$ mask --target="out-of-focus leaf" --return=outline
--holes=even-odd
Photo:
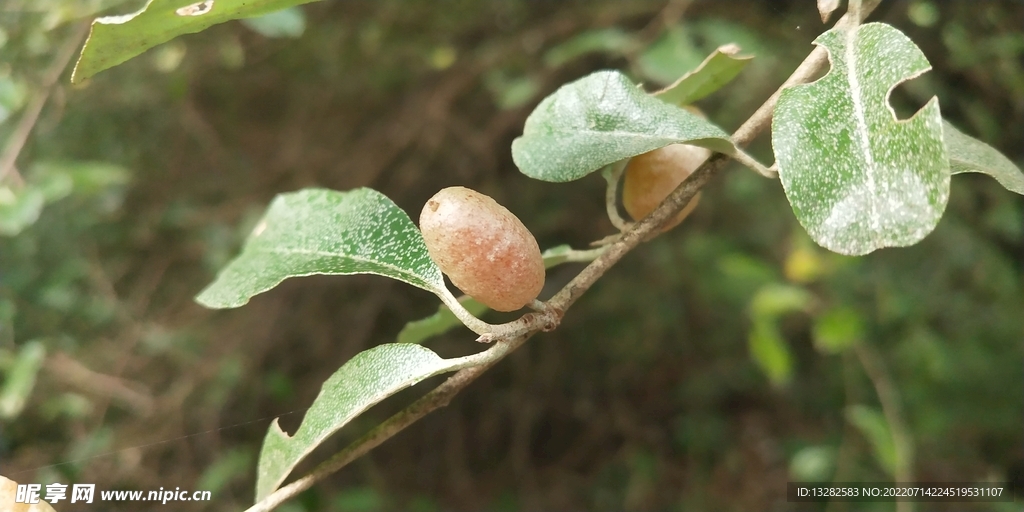
[[[253,455],[249,449],[232,449],[218,455],[214,463],[203,472],[196,484],[196,488],[217,494],[229,484],[238,479],[250,475],[252,464]]]
[[[512,146],[513,159],[521,171],[528,176],[545,181],[562,182],[576,180],[609,164],[671,144],[686,143],[729,154],[734,154],[734,148],[728,135],[717,126],[683,109],[666,103],[647,94],[618,71],[600,71],[563,86],[540,103],[527,119],[523,135],[514,140]]]
[[[696,46],[689,35],[685,25],[677,25],[668,28],[660,37],[641,54],[637,62],[638,67],[642,75],[660,84],[670,84],[681,76],[697,67],[707,53]]]
[[[897,454],[896,449],[889,426],[883,414],[874,408],[862,405],[852,405],[846,409],[845,414],[848,421],[857,428],[870,443],[879,466],[891,476],[895,474]]]
[[[46,201],[46,197],[43,191],[31,186],[26,186],[17,191],[15,191],[8,187],[0,186],[0,236],[15,236],[37,221]]]
[[[286,278],[317,274],[340,275],[367,273],[391,277],[435,293],[444,291],[444,281],[440,270],[430,258],[420,232],[405,212],[384,195],[372,189],[362,188],[345,192],[322,189],[309,189],[278,195],[243,247],[241,254],[219,273],[215,281],[195,298],[199,303],[210,308],[229,308],[244,305],[253,296],[273,288]]]
[[[14,332],[14,320],[17,309],[15,302],[8,298],[0,297],[0,346],[13,346]],[[6,368],[2,365],[4,362],[3,355],[4,351],[0,349],[0,368]]]
[[[804,284],[810,283],[816,280],[827,271],[826,263],[819,253],[811,247],[802,246],[794,249],[787,257],[784,263],[784,271],[786,278],[793,282]]]
[[[22,346],[12,366],[3,381],[3,386],[0,390],[0,418],[9,420],[19,415],[23,409],[34,387],[37,375],[43,363],[46,352],[44,345],[37,341],[27,342]]]
[[[2,123],[15,111],[22,107],[27,97],[28,89],[24,83],[8,75],[0,75],[0,123]]]
[[[258,502],[278,488],[295,466],[325,439],[371,406],[392,395],[429,377],[450,370],[452,365],[427,348],[413,344],[384,344],[359,353],[345,364],[324,383],[320,393],[306,413],[301,425],[293,436],[289,436],[281,429],[276,420],[272,423],[265,438],[258,465],[256,495]]]
[[[538,94],[540,87],[539,81],[530,76],[509,77],[503,70],[495,69],[485,75],[485,85],[491,94],[499,108],[506,110],[520,107],[530,102]]]
[[[775,324],[774,320],[765,317],[755,318],[751,331],[748,336],[750,354],[753,360],[774,386],[786,386],[792,378],[792,357],[789,348]]]
[[[590,53],[605,53],[615,55],[625,54],[636,48],[639,43],[635,37],[619,28],[618,27],[597,29],[583,32],[552,48],[545,53],[543,59],[546,66],[551,67],[559,67],[572,60]]]
[[[306,19],[303,10],[297,6],[284,9],[253,18],[242,19],[241,23],[252,30],[268,38],[300,38],[306,29]]]
[[[187,45],[181,41],[171,41],[154,49],[149,55],[152,64],[155,69],[162,73],[170,73],[178,69],[187,54]]]
[[[944,122],[943,126],[945,142],[949,155],[952,174],[975,172],[987,174],[995,179],[1005,188],[1019,194],[1024,194],[1024,173],[1006,157],[988,144],[964,134],[948,122]]]
[[[913,245],[933,230],[944,210],[949,196],[949,162],[942,134],[942,120],[935,97],[909,120],[898,121],[886,101],[890,90],[899,83],[925,72],[930,66],[919,48],[908,37],[889,25],[874,23],[847,30],[832,29],[814,40],[829,51],[832,68],[827,75],[813,83],[788,88],[781,93],[772,124],[772,136],[782,184],[798,220],[818,244],[841,254],[862,255],[883,247]]]
[[[920,27],[932,27],[940,20],[940,12],[937,6],[933,2],[925,0],[918,0],[910,3],[907,7],[907,16],[911,22]]]
[[[717,262],[717,267],[723,275],[730,279],[746,284],[752,287],[759,287],[775,281],[777,277],[775,268],[764,261],[741,252],[732,252],[722,255]]]
[[[669,103],[679,105],[688,105],[711,94],[724,86],[736,77],[751,60],[753,56],[737,56],[741,49],[735,44],[719,47],[710,55],[695,69],[686,73],[670,86],[653,94],[658,98]]]
[[[798,451],[791,459],[789,467],[790,478],[794,481],[807,482],[820,482],[829,480],[835,467],[837,455],[835,448],[827,446],[809,446]]]
[[[841,307],[825,312],[815,320],[813,332],[815,346],[822,352],[834,354],[839,353],[861,341],[865,333],[864,322],[860,314],[855,309]]]
[[[381,493],[371,487],[357,487],[343,489],[336,493],[333,499],[334,510],[338,512],[372,512],[385,510],[385,500]]]
[[[42,189],[44,183],[48,183],[48,200],[53,201],[62,197],[71,192],[82,195],[94,195],[102,193],[113,187],[123,186],[129,182],[131,178],[130,171],[119,165],[107,162],[97,161],[66,161],[44,160],[35,162],[31,167],[30,179],[39,183]],[[69,181],[70,189],[64,189]]]
[[[191,3],[186,0],[149,0],[145,6],[135,13],[97,18],[92,24],[91,31],[72,74],[72,83],[79,83],[99,72],[122,63],[157,45],[164,43],[180,35],[199,32],[213,25],[236,19],[255,17],[313,1],[309,0],[201,0]]]
[[[813,295],[802,287],[783,284],[769,284],[759,289],[752,299],[750,307],[752,318],[774,318],[787,313],[807,310],[813,301]]]

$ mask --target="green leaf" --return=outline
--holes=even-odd
[[[100,161],[76,161],[45,160],[32,163],[31,179],[39,183],[40,188],[47,189],[47,202],[53,202],[73,192],[79,195],[97,195],[115,187],[122,186],[128,183],[131,178],[131,172],[123,167],[112,163]]]
[[[197,488],[217,494],[231,483],[244,478],[248,478],[251,473],[253,454],[250,448],[240,449],[236,448],[217,454],[213,463],[205,469],[195,484]]]
[[[768,318],[762,317],[756,319],[748,336],[750,354],[754,361],[773,385],[781,387],[789,383],[792,377],[792,357],[789,348],[774,322]]]
[[[195,298],[199,303],[210,308],[229,308],[244,305],[253,296],[273,288],[287,278],[317,274],[342,275],[366,273],[387,276],[436,293],[444,289],[443,277],[438,267],[430,258],[420,232],[403,210],[381,193],[367,188],[344,192],[321,189],[309,189],[278,195],[243,247],[242,253],[221,270],[216,280]]]
[[[728,134],[709,122],[683,109],[666,103],[647,94],[618,71],[600,71],[563,86],[542,101],[526,120],[523,134],[512,143],[512,156],[520,171],[533,178],[546,181],[563,182],[579,179],[606,165],[674,143],[686,143],[706,147],[715,151],[733,154],[734,148]]]
[[[886,100],[893,87],[930,69],[928,61],[914,43],[899,31],[885,24],[871,23],[846,31],[832,29],[814,40],[828,50],[832,67],[828,74],[814,83],[784,89],[776,107],[771,131],[782,184],[798,220],[818,244],[840,254],[861,255],[883,247],[913,245],[934,229],[948,201],[950,173],[938,103],[935,97],[909,120],[898,121]]]
[[[1024,194],[1024,173],[1006,157],[998,151],[987,144],[964,134],[949,123],[944,121],[943,125],[945,142],[949,155],[952,174],[975,172],[987,174],[995,179],[1005,188],[1019,194]]]
[[[660,84],[670,84],[680,76],[699,66],[701,60],[707,53],[697,46],[690,35],[692,27],[687,25],[675,25],[667,28],[663,34],[641,54],[637,60],[637,66],[644,77]]]
[[[792,481],[809,482],[820,482],[827,481],[831,476],[836,466],[837,450],[829,446],[808,446],[795,453],[791,459],[789,467],[789,474]]]
[[[141,10],[127,15],[102,17],[94,20],[90,33],[72,75],[72,83],[79,83],[102,71],[122,63],[153,47],[168,41],[180,35],[199,32],[213,25],[236,19],[259,16],[314,0],[198,0],[191,3],[187,0],[149,0]]]
[[[787,313],[807,310],[813,301],[813,295],[802,287],[783,284],[769,284],[760,288],[751,300],[750,308],[752,317],[756,320],[761,318],[772,319]]]
[[[9,75],[10,70],[0,70],[0,124],[6,121],[12,114],[23,106],[28,96],[29,88],[25,83]]]
[[[42,366],[46,352],[44,345],[38,341],[31,341],[23,345],[19,351],[12,366],[5,376],[0,394],[0,418],[7,420],[17,417],[24,408],[34,387],[37,375]]]
[[[889,426],[883,414],[874,408],[862,405],[852,405],[846,409],[845,414],[848,421],[858,429],[871,445],[877,462],[891,477],[895,473],[897,455],[895,444],[892,437]]]
[[[429,377],[445,372],[452,368],[452,363],[441,358],[429,349],[413,344],[384,344],[359,353],[345,364],[324,383],[320,393],[306,413],[301,425],[292,437],[282,431],[276,419],[271,425],[265,438],[258,466],[256,500],[261,500],[278,488],[295,466],[326,438],[373,405],[390,396]]]
[[[821,352],[833,354],[837,354],[858,343],[863,339],[865,330],[861,316],[855,309],[841,307],[826,312],[815,320],[813,331],[814,344]]]
[[[688,105],[711,94],[724,86],[736,77],[751,60],[753,56],[736,56],[741,49],[736,45],[732,44],[720,47],[707,57],[698,67],[679,78],[676,82],[664,89],[653,94],[663,101],[678,105]]]
[[[29,185],[17,191],[5,186],[0,186],[0,236],[15,236],[38,220],[46,201],[45,191]]]
[[[625,54],[635,49],[639,43],[635,36],[625,32],[618,27],[589,30],[581,33],[547,51],[544,55],[543,60],[545,65],[553,68],[562,66],[566,63],[584,55],[592,53],[604,53],[614,55],[620,55]]]
[[[569,244],[563,244],[547,249],[541,255],[543,260],[545,269],[549,269],[562,264],[571,262],[580,263],[587,263],[597,258],[603,250],[597,249],[579,250],[573,249]]]
[[[509,76],[505,70],[495,69],[486,74],[484,78],[484,84],[491,94],[496,104],[503,110],[514,109],[529,103],[539,93],[540,83],[536,78],[529,76]]]
[[[396,340],[397,343],[403,343],[418,344],[429,338],[445,333],[451,329],[462,325],[461,321],[455,316],[447,306],[442,304],[438,309],[437,313],[422,319],[408,322],[399,333]],[[467,296],[460,301],[465,308],[472,314],[478,317],[490,308]]]
[[[328,509],[338,512],[373,512],[386,510],[385,504],[388,502],[381,493],[372,487],[364,487],[344,488],[335,493],[332,500],[333,508]],[[408,510],[418,510],[410,506]]]
[[[297,7],[291,7],[253,18],[242,19],[241,23],[250,29],[268,38],[300,38],[306,27],[306,19],[303,11]]]

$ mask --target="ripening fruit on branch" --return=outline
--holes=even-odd
[[[666,197],[710,156],[711,152],[705,148],[684,144],[673,144],[633,157],[625,169],[622,193],[623,206],[633,219],[639,221],[653,211]],[[666,231],[678,225],[696,206],[699,200],[699,193],[671,220],[667,221],[662,230]]]
[[[463,187],[450,187],[441,190],[426,202],[420,214],[419,223],[430,256],[456,287],[490,308],[499,311],[516,311],[537,298],[544,284],[545,270],[539,247],[534,237],[516,216],[488,196]]]

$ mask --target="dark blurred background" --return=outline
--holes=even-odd
[[[206,311],[191,300],[233,255],[274,194],[309,186],[377,188],[415,217],[424,201],[441,187],[463,184],[491,195],[515,212],[546,247],[568,243],[580,248],[613,232],[603,207],[604,182],[597,174],[570,184],[537,183],[517,173],[508,149],[534,104],[561,84],[602,68],[622,69],[652,90],[678,77],[720,44],[734,42],[756,57],[735,82],[699,104],[711,120],[732,131],[790,74],[823,28],[812,1],[383,1],[316,2],[260,22],[229,22],[160,46],[73,89],[62,74],[18,159],[18,175],[0,184],[0,474],[22,483],[95,483],[101,489],[210,489],[213,502],[173,505],[175,510],[238,510],[252,503],[257,454],[271,417],[292,433],[324,380],[355,353],[393,339],[405,323],[436,311],[437,300],[426,292],[376,276],[294,278],[237,310]],[[890,481],[898,474],[924,481],[1004,481],[1024,469],[1024,200],[982,174],[954,176],[948,209],[936,230],[916,246],[847,259],[812,244],[795,220],[779,184],[734,165],[713,180],[696,211],[682,226],[632,252],[569,311],[559,330],[536,337],[443,408],[278,510],[286,511],[459,510],[787,510],[786,481]],[[1024,165],[1024,3],[1013,1],[886,0],[871,19],[894,24],[920,45],[935,69],[893,91],[893,108],[906,117],[937,94],[945,118]],[[140,2],[67,0],[15,1],[0,9],[0,140],[8,140],[58,54],[92,15],[130,12]],[[310,457],[318,462],[438,383],[437,377],[380,404],[340,432]],[[426,343],[444,357],[480,351],[468,330],[458,329]],[[568,264],[549,271],[547,295],[582,267]],[[892,504],[831,504],[826,510],[893,510]],[[761,162],[772,162],[767,135],[751,147]],[[956,505],[957,510],[1018,510],[1005,504]]]

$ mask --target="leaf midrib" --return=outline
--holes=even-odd
[[[877,203],[877,185],[874,178],[876,163],[871,148],[863,100],[857,72],[856,49],[856,37],[860,27],[856,27],[846,31],[846,42],[845,49],[848,80],[850,85],[851,99],[853,104],[854,116],[858,134],[861,139],[862,149],[866,164],[866,186],[869,192],[867,197],[869,204],[868,212],[870,228],[873,235],[877,234],[880,230]]]
[[[370,263],[392,270],[399,274],[411,276],[429,285],[436,290],[436,284],[425,278],[419,275],[401,268],[394,265],[363,257],[333,253],[322,251],[297,249],[293,249],[271,248],[273,249],[252,249],[244,252],[260,253],[283,254],[287,255],[294,254],[311,255],[354,260],[359,262]]]

